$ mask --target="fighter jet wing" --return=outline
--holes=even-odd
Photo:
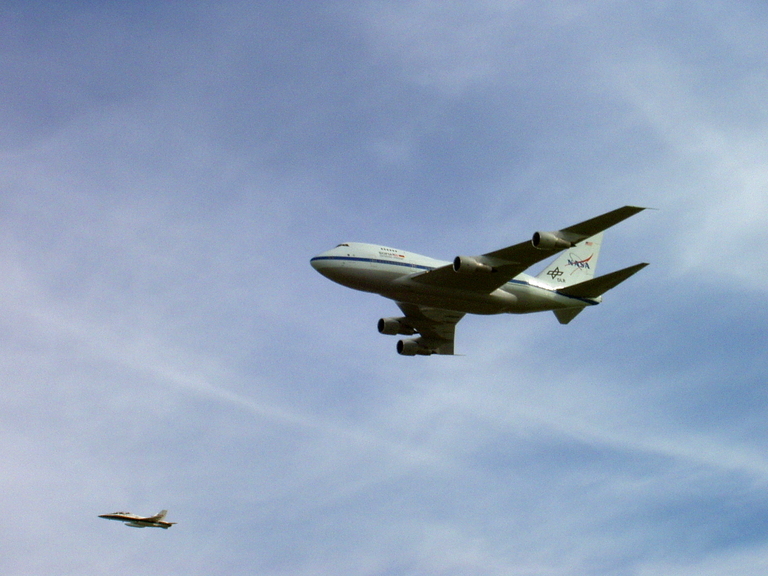
[[[397,301],[398,306],[406,317],[400,320],[401,323],[414,329],[421,335],[421,341],[424,346],[434,350],[438,354],[453,355],[455,327],[464,315],[458,312],[406,303]]]
[[[608,228],[645,209],[641,207],[626,206],[554,232],[535,232],[533,241],[526,241],[515,245],[474,257],[458,257],[454,263],[411,276],[411,280],[423,284],[487,294],[498,288],[533,265]],[[475,264],[475,270],[465,273],[456,270],[458,260],[459,267],[468,260],[470,269]],[[533,242],[538,242],[539,246],[535,246]]]

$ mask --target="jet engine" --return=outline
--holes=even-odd
[[[401,355],[408,356],[423,355],[427,356],[433,353],[430,349],[423,347],[420,343],[420,338],[415,339],[399,340],[397,344],[397,352]]]
[[[494,268],[488,265],[483,263],[472,257],[464,256],[457,256],[453,262],[453,270],[458,273],[467,273],[482,272],[487,273],[494,272]]]
[[[412,328],[402,323],[403,318],[380,318],[377,327],[380,334],[393,335],[399,334],[406,335],[413,335],[416,331]]]
[[[560,250],[572,247],[574,244],[561,236],[559,232],[540,232],[538,231],[533,234],[532,241],[532,245],[539,250]]]

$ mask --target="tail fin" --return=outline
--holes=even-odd
[[[541,272],[536,278],[541,281],[560,288],[587,281],[594,277],[596,267],[603,236],[602,232],[580,242],[573,247],[564,251],[561,255]]]
[[[163,520],[166,516],[168,512],[168,510],[161,510],[159,513],[152,517],[152,520],[159,521],[159,520]]]

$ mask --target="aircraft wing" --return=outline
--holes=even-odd
[[[552,241],[551,247],[543,242],[537,248],[531,240],[469,259],[486,268],[468,273],[455,272],[454,265],[444,266],[412,276],[411,280],[424,284],[487,294],[498,288],[533,265],[608,228],[645,209],[641,207],[626,206],[554,232],[544,233],[537,232],[534,236],[546,237]]]
[[[411,327],[421,335],[421,342],[427,347],[435,350],[437,354],[453,355],[455,327],[464,315],[458,312],[400,302],[396,303],[406,317],[400,322]]]

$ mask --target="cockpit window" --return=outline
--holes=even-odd
[[[349,244],[347,243],[342,243],[338,245],[336,246],[338,247],[349,247]]]

